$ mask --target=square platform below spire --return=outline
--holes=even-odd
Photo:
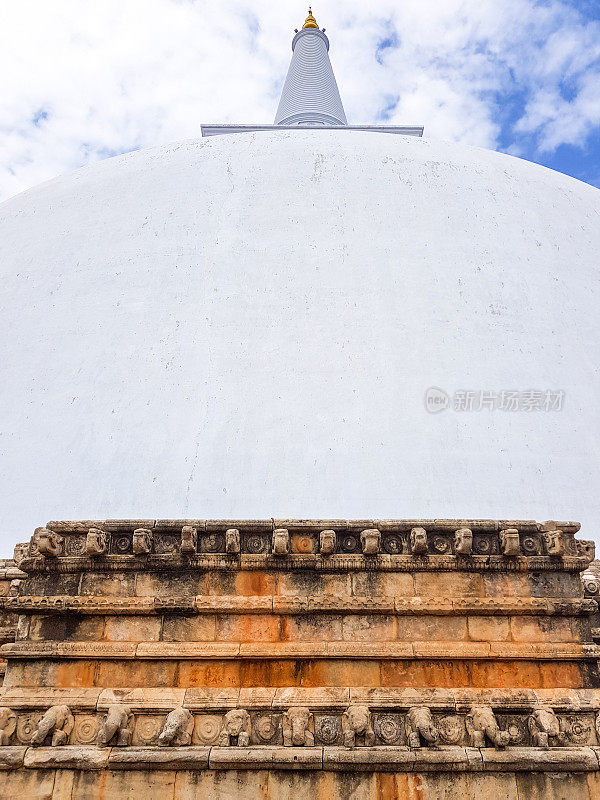
[[[295,125],[291,126],[277,125],[245,125],[223,124],[201,125],[202,137],[236,133],[267,131],[295,131],[318,130],[354,131],[377,132],[422,137],[424,129],[422,126],[375,126],[371,125],[357,126]]]

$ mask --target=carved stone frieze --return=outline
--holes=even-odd
[[[344,735],[342,728],[342,720],[339,714],[334,714],[320,713],[314,715],[315,744],[319,744],[327,746],[339,745],[343,743]]]

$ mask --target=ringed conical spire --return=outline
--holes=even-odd
[[[309,13],[302,29],[296,33],[292,43],[293,55],[283,89],[275,120],[275,125],[308,125],[347,126],[347,121],[328,53],[329,49],[329,41],[324,31],[320,30],[310,7]]]

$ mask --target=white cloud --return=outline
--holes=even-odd
[[[50,177],[112,153],[198,135],[201,122],[272,122],[289,59],[292,28],[301,24],[306,9],[299,3],[274,4],[265,0],[101,0],[100,4],[75,0],[5,0],[0,35],[0,197],[6,197]],[[313,11],[332,39],[331,54],[349,120],[358,123],[377,121],[386,108],[390,123],[425,124],[427,134],[488,147],[499,146],[502,126],[515,124],[511,151],[522,152],[526,144],[542,153],[566,143],[582,146],[599,122],[600,25],[586,20],[568,2],[525,0],[449,0],[442,4],[434,0],[378,0],[369,4],[355,0],[323,0]]]

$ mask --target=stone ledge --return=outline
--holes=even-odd
[[[211,769],[264,769],[320,770],[324,768],[323,747],[283,747],[256,746],[247,748],[224,747],[210,747],[209,765]]]
[[[466,712],[474,704],[490,705],[498,711],[514,711],[529,712],[539,705],[550,706],[558,712],[596,712],[600,710],[600,689],[574,689],[568,688],[532,689],[421,688],[367,687],[302,687],[291,686],[278,688],[209,688],[197,687],[185,689],[163,687],[103,689],[97,688],[35,688],[5,687],[0,689],[0,708],[12,708],[18,710],[45,710],[51,706],[64,704],[77,711],[106,711],[111,704],[128,705],[134,713],[166,713],[181,705],[194,712],[223,711],[239,707],[251,710],[284,710],[293,706],[308,706],[312,709],[344,710],[351,703],[365,704],[375,710],[395,709],[406,710],[415,705],[425,705],[433,711],[455,711]]]
[[[0,770],[8,770],[21,767],[24,763],[24,759],[27,747],[23,746],[2,746],[0,749]]]
[[[39,747],[27,749],[24,758],[24,766],[28,768],[42,769],[49,768],[88,770],[97,770],[107,768],[109,761],[109,751],[96,747],[74,746],[63,746],[61,747]]]
[[[0,654],[6,659],[45,659],[128,660],[224,660],[239,659],[282,660],[305,659],[318,660],[331,659],[360,660],[368,659],[397,660],[431,659],[442,660],[508,660],[567,661],[597,660],[600,656],[600,646],[592,644],[560,643],[541,643],[537,644],[505,642],[396,642],[274,642],[268,643],[170,642],[23,642],[1,645]]]
[[[131,555],[109,555],[96,559],[79,556],[61,556],[56,558],[28,557],[21,562],[21,569],[28,573],[57,574],[123,572],[127,571],[150,572],[192,571],[196,570],[241,571],[268,570],[274,572],[302,570],[311,570],[322,573],[355,571],[378,572],[431,572],[435,571],[524,573],[529,572],[582,572],[590,565],[590,558],[572,555],[559,558],[548,556],[519,556],[508,558],[500,555],[470,556],[438,555],[383,555],[336,554],[331,556],[295,554],[280,557],[269,554],[232,556],[224,554],[201,554],[182,556],[175,553],[147,554],[142,557]]]
[[[25,596],[0,598],[0,609],[21,614],[61,614],[65,612],[86,615],[158,615],[169,612],[202,613],[271,613],[287,615],[324,612],[341,613],[395,614],[399,616],[418,616],[422,615],[451,616],[481,615],[530,616],[582,616],[597,612],[596,600],[577,598],[513,598],[509,600],[490,598],[433,598],[418,596],[402,598],[391,596],[376,597],[360,596],[333,596],[235,595],[221,595],[163,598],[149,597],[58,596]]]
[[[209,768],[210,747],[192,747],[158,748],[131,747],[133,748],[112,748],[108,757],[108,765],[110,769],[130,770],[135,769],[170,769],[200,770]]]
[[[504,528],[517,528],[521,531],[532,533],[547,529],[548,523],[529,520],[455,519],[389,519],[385,520],[371,519],[352,520],[336,519],[270,519],[264,520],[230,520],[174,519],[115,520],[49,521],[46,527],[63,535],[78,533],[86,533],[91,528],[97,528],[111,532],[131,532],[137,528],[144,528],[180,533],[182,526],[193,526],[200,532],[223,531],[229,528],[236,528],[245,532],[270,532],[279,528],[284,528],[294,532],[308,530],[318,532],[325,529],[341,532],[348,531],[359,532],[366,528],[377,528],[383,532],[408,532],[414,527],[423,527],[430,531],[451,532],[462,527],[468,527],[477,532],[497,532]],[[580,530],[580,524],[572,521],[556,521],[552,523],[558,529],[574,535]]]
[[[598,758],[600,748],[584,747],[539,749],[527,747],[510,747],[504,750],[489,748],[448,747],[410,749],[406,747],[385,746],[365,748],[323,747],[273,747],[269,746],[235,747],[166,747],[106,748],[75,746],[34,748],[0,748],[6,752],[3,769],[42,769],[99,770],[106,769],[129,770],[229,770],[295,770],[361,772],[571,772],[595,772],[600,770]]]

